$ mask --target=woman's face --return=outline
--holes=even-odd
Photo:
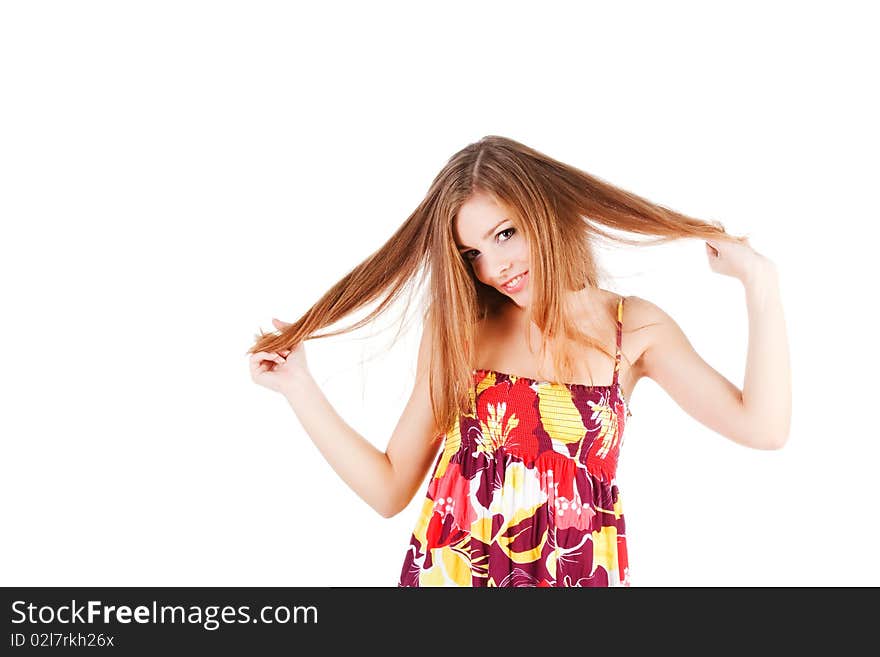
[[[472,267],[476,278],[483,283],[493,287],[512,299],[519,307],[526,307],[530,296],[529,285],[529,249],[526,238],[514,225],[508,212],[495,202],[493,197],[483,192],[477,192],[462,205],[455,220],[453,231],[459,253]],[[514,278],[512,287],[503,285]]]

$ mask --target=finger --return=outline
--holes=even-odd
[[[283,358],[274,352],[256,352],[253,356],[252,360],[259,362],[262,361],[266,361],[285,362]]]
[[[275,318],[272,318],[272,322],[281,328],[288,327],[286,326],[291,326],[291,323],[284,322]]]

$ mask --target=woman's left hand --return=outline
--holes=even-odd
[[[773,268],[773,263],[769,259],[755,251],[748,242],[748,237],[740,241],[721,239],[706,240],[706,251],[710,267],[714,272],[734,277],[745,283],[754,276],[767,269]]]

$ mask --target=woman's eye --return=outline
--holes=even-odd
[[[470,250],[462,254],[464,258],[468,261],[475,259],[480,252],[474,250]],[[516,232],[515,228],[512,227],[499,232],[496,237],[500,237],[506,233],[511,233],[511,236],[507,237],[502,241],[506,241],[512,237],[512,234]],[[472,256],[475,252],[477,255]]]

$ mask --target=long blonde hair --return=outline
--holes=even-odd
[[[525,234],[530,248],[530,319],[542,332],[542,353],[553,343],[553,362],[560,382],[571,376],[573,350],[565,343],[581,343],[614,357],[598,340],[581,330],[564,307],[564,291],[599,287],[600,272],[593,252],[596,238],[632,245],[652,245],[683,238],[743,240],[726,232],[721,222],[698,220],[652,202],[508,138],[490,134],[455,153],[437,174],[423,200],[384,245],[350,271],[289,327],[270,333],[261,332],[247,353],[292,349],[302,341],[343,334],[361,328],[387,310],[407,289],[420,288],[426,278],[430,280],[421,318],[434,337],[430,370],[430,397],[437,429],[435,440],[463,413],[471,413],[476,324],[494,313],[508,298],[493,287],[481,283],[456,247],[452,229],[459,209],[477,190],[488,194],[509,211],[514,225]],[[325,333],[317,333],[382,297],[375,309],[353,325]],[[642,236],[636,239],[607,229]]]

